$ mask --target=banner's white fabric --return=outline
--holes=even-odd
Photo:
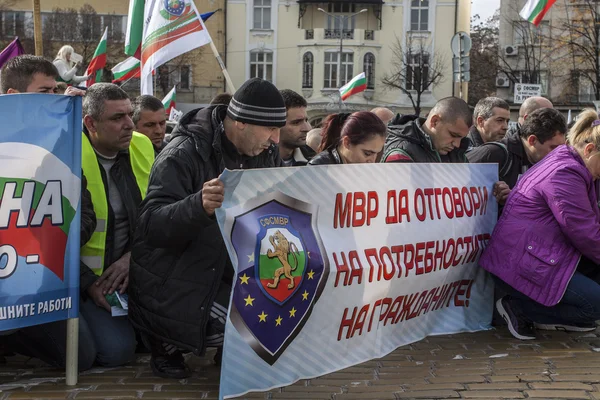
[[[497,205],[491,189],[497,178],[497,165],[403,164],[357,164],[226,172],[221,176],[226,188],[225,201],[217,216],[235,271],[235,278],[226,330],[220,394],[222,399],[252,391],[261,391],[290,384],[300,379],[320,376],[370,359],[382,357],[398,347],[432,335],[489,329],[493,306],[493,285],[487,274],[477,267],[477,262],[491,235],[497,216]]]

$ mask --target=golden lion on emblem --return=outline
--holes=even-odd
[[[266,255],[270,258],[274,258],[277,257],[282,265],[282,267],[276,270],[273,279],[274,279],[273,283],[268,283],[266,287],[276,289],[278,286],[282,274],[291,281],[290,282],[287,287],[290,289],[294,288],[294,281],[291,273],[297,269],[298,265],[298,257],[297,253],[299,253],[297,246],[293,242],[289,242],[285,236],[278,230],[277,230],[274,235],[269,236],[269,240],[274,250],[269,249]],[[288,257],[290,253],[293,255],[295,262],[295,266],[292,268],[288,261]]]

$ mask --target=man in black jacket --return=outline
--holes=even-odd
[[[280,91],[285,103],[287,112],[286,125],[281,128],[280,135],[279,152],[283,166],[305,166],[315,154],[315,151],[307,145],[307,134],[311,130],[311,126],[308,122],[307,109],[307,102],[301,95],[289,89],[285,89]]]
[[[215,105],[188,113],[178,123],[169,146],[159,154],[152,170],[147,196],[143,203],[133,248],[130,273],[129,312],[132,323],[146,335],[152,351],[151,366],[155,374],[162,377],[183,378],[190,374],[178,347],[202,355],[207,347],[222,345],[226,315],[233,276],[233,270],[215,216],[215,210],[221,206],[224,196],[224,185],[218,178],[224,169],[250,169],[282,166],[277,147],[281,129],[286,123],[286,108],[281,94],[273,84],[255,77],[243,84],[235,94],[229,105]]]
[[[467,157],[471,163],[498,163],[500,181],[494,190],[504,193],[497,200],[503,205],[511,190],[516,185],[519,178],[526,170],[546,156],[555,148],[565,143],[567,129],[565,120],[561,113],[551,108],[542,108],[528,114],[519,130],[509,134],[499,142],[487,143],[468,152]]]
[[[412,162],[427,163],[450,162],[457,163],[466,162],[465,153],[469,145],[467,137],[472,121],[471,112],[466,102],[461,99],[453,97],[447,97],[437,102],[430,112],[426,120],[413,115],[408,115],[397,118],[392,122],[399,125],[388,125],[389,132],[384,148],[382,162]]]

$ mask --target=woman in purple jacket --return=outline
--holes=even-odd
[[[596,329],[595,321],[600,319],[600,211],[594,181],[600,177],[600,118],[594,110],[585,110],[569,133],[568,144],[558,147],[528,171],[520,180],[509,196],[502,215],[494,230],[491,240],[480,261],[480,265],[495,276],[498,286],[508,294],[496,302],[497,310],[507,322],[510,332],[517,338],[524,340],[535,339],[534,323],[538,329],[577,331],[587,331]]]

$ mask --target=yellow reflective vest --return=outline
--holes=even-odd
[[[87,187],[91,195],[97,222],[96,228],[90,240],[81,249],[80,255],[81,261],[89,267],[98,277],[103,273],[106,245],[109,203],[96,154],[88,137],[82,132],[82,168],[87,181]],[[155,156],[154,148],[151,141],[146,136],[134,131],[129,150],[131,166],[143,200],[147,190],[150,172]]]

